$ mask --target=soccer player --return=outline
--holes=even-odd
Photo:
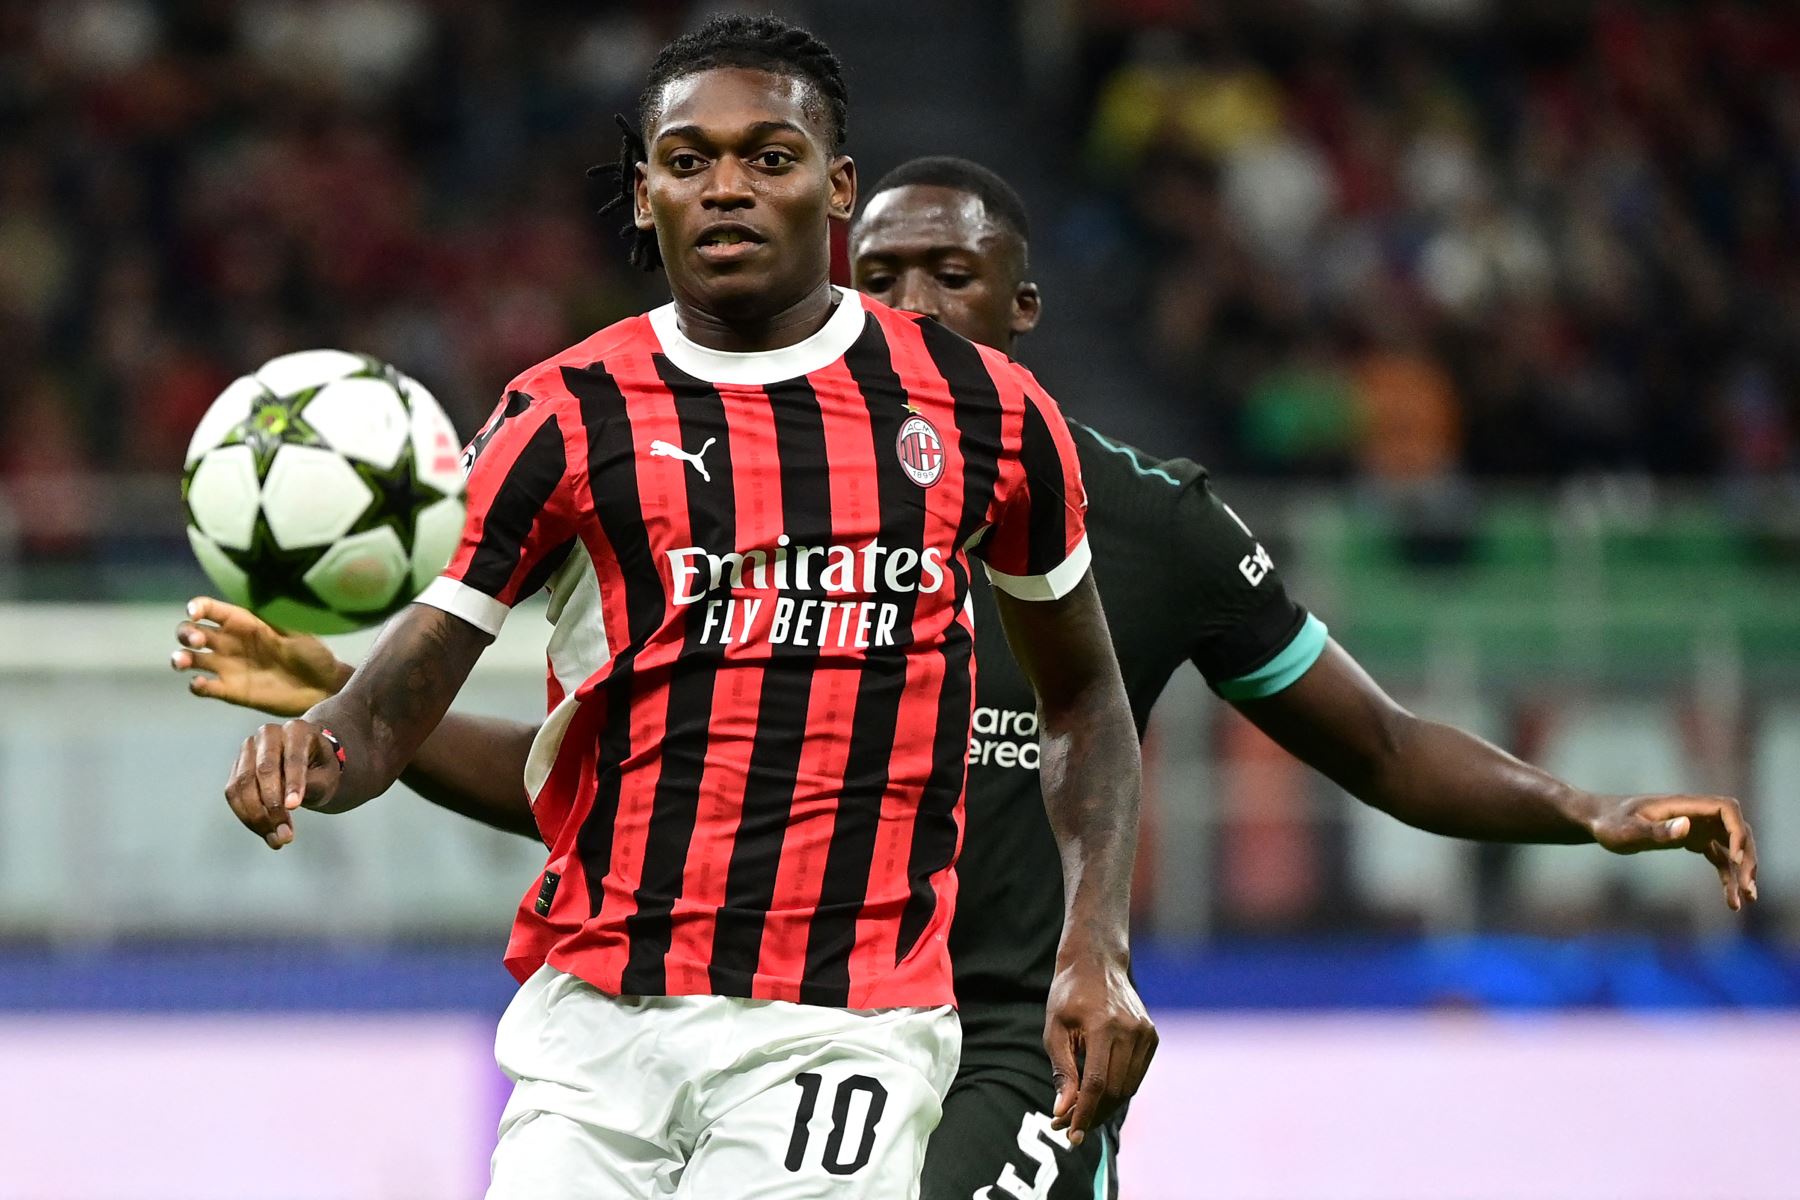
[[[1397,705],[1288,593],[1262,545],[1211,489],[1204,469],[1186,460],[1158,461],[1071,420],[1089,498],[1094,567],[1139,731],[1175,668],[1191,660],[1215,690],[1281,745],[1364,801],[1422,829],[1455,836],[1512,842],[1596,842],[1619,853],[1682,846],[1703,853],[1716,865],[1731,909],[1754,897],[1754,844],[1735,800],[1708,796],[1601,797],[1575,789],[1462,731],[1415,717]],[[927,1156],[924,1200],[1072,1200],[1116,1194],[1115,1125],[1073,1147],[1050,1127],[1037,1034],[1050,987],[1056,913],[1055,850],[1040,817],[1031,741],[1036,730],[1029,684],[1008,659],[982,645],[962,874],[962,916],[951,929],[951,952],[964,1029],[963,1061]],[[855,282],[866,294],[942,322],[973,340],[1008,350],[1037,324],[1043,300],[1028,274],[1029,224],[1018,195],[994,173],[962,159],[926,158],[904,164],[874,185],[849,241]],[[991,617],[988,592],[977,591],[977,630]]]
[[[844,153],[846,95],[836,59],[811,34],[773,18],[726,17],[674,41],[654,61],[640,105],[641,155],[626,174],[639,262],[661,262],[674,303],[611,327],[517,377],[469,451],[470,519],[445,575],[393,621],[342,690],[289,723],[265,725],[244,743],[226,791],[238,819],[276,846],[291,839],[294,807],[341,813],[382,793],[414,759],[515,600],[552,586],[551,710],[523,770],[550,859],[519,910],[507,960],[523,985],[500,1023],[496,1056],[516,1084],[502,1121],[489,1196],[910,1196],[958,1056],[948,948],[974,686],[970,558],[980,558],[999,594],[997,610],[1042,706],[1044,805],[1064,856],[1068,901],[1045,1037],[1058,1076],[1057,1123],[1082,1136],[1136,1088],[1155,1044],[1127,975],[1127,900],[1138,790],[1137,738],[1090,573],[1076,454],[1059,412],[1026,370],[939,325],[829,285],[829,225],[855,205],[855,166]]]
[[[1111,629],[1140,727],[1172,671],[1183,661],[1197,661],[1217,690],[1299,755],[1367,801],[1419,827],[1466,837],[1518,841],[1595,841],[1618,853],[1685,846],[1714,860],[1732,908],[1755,896],[1755,844],[1734,800],[1716,797],[1604,797],[1571,788],[1458,731],[1421,720],[1394,705],[1315,620],[1290,601],[1273,566],[1192,462],[1154,460],[1071,421],[1093,505],[1088,518],[1099,586],[1112,611],[1132,614]],[[1040,1042],[1060,914],[1054,842],[1040,816],[1032,695],[987,622],[977,618],[978,683],[960,903],[949,937],[964,1033],[963,1061],[925,1160],[925,1200],[1028,1197],[1082,1198],[1116,1193],[1115,1128],[1078,1146],[1049,1128],[1047,1065]],[[922,312],[975,341],[1005,349],[1036,325],[1042,300],[1028,276],[1028,214],[1012,189],[990,171],[962,160],[935,158],[908,163],[877,182],[851,235],[857,286],[904,309]],[[341,685],[350,671],[314,639],[279,635],[242,610],[200,599],[178,631],[177,669],[203,671],[190,684],[197,693],[281,712],[298,712]],[[481,718],[457,718],[464,725],[429,743],[406,780],[429,799],[502,828],[533,833],[518,780],[531,728],[483,732]],[[446,747],[483,737],[491,779]],[[992,602],[978,590],[979,614]]]

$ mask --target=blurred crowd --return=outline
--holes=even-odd
[[[25,526],[28,548],[81,540],[92,470],[176,472],[197,418],[226,381],[275,354],[314,345],[354,348],[390,358],[433,388],[464,432],[476,427],[513,373],[601,324],[642,307],[649,282],[630,273],[588,220],[584,170],[616,145],[609,114],[633,104],[650,56],[682,23],[681,5],[427,3],[422,0],[64,0],[0,7],[0,351],[0,475]]]
[[[1790,235],[1800,197],[1800,18],[1785,4],[1297,0],[1093,0],[1073,6],[1070,86],[1031,102],[1017,144],[1062,190],[1029,198],[1068,237],[1040,238],[1040,253],[1088,266],[1118,319],[1092,335],[1129,339],[1172,431],[1169,444],[1234,470],[1406,480],[1587,471],[1770,476],[1797,470],[1800,256]],[[589,216],[582,170],[612,150],[611,112],[631,107],[650,56],[691,15],[680,2],[493,4],[461,0],[63,0],[0,6],[0,498],[39,549],[80,538],[95,472],[174,473],[193,423],[226,380],[275,353],[318,344],[361,348],[403,364],[437,392],[466,431],[516,369],[658,296],[661,282],[631,273]],[[1031,30],[1037,5],[1017,0],[1018,27]]]
[[[1084,50],[1089,94],[1086,160],[1108,202],[1087,214],[1101,273],[1126,280],[1119,302],[1160,374],[1161,392],[1202,415],[1215,461],[1239,469],[1407,480],[1464,474],[1534,476],[1579,472],[1769,476],[1800,467],[1800,252],[1792,235],[1800,209],[1800,9],[1778,3],[1484,3],[1480,0],[1210,4],[1165,0],[1111,0],[1093,6]]]

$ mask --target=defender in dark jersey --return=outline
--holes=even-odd
[[[1071,420],[1090,500],[1089,527],[1095,570],[1139,732],[1172,673],[1185,662],[1195,663],[1212,688],[1286,748],[1367,802],[1428,831],[1495,840],[1599,843],[1620,852],[1685,845],[1715,861],[1731,908],[1754,896],[1754,847],[1735,801],[1719,797],[1599,797],[1574,789],[1461,731],[1419,719],[1398,707],[1289,595],[1262,545],[1211,489],[1204,470],[1188,460],[1157,460]],[[1080,1200],[1117,1195],[1116,1128],[1073,1148],[1049,1125],[1046,1063],[1038,1046],[1062,900],[1055,848],[1040,817],[1032,749],[1035,720],[1030,689],[1011,661],[982,645],[962,876],[962,916],[951,929],[951,952],[964,1029],[963,1061],[927,1155],[923,1200]],[[858,289],[1008,351],[1037,322],[1042,298],[1028,277],[1028,216],[1013,190],[993,173],[963,160],[936,158],[911,161],[880,180],[868,195],[849,244]],[[992,626],[991,596],[977,591],[977,630]]]
[[[1174,669],[1193,660],[1216,689],[1292,749],[1364,799],[1417,826],[1446,834],[1514,841],[1596,841],[1617,853],[1681,846],[1712,853],[1732,907],[1754,895],[1754,845],[1733,801],[1711,797],[1602,797],[1575,791],[1453,729],[1418,720],[1395,706],[1287,595],[1265,553],[1190,462],[1154,460],[1080,425],[1072,426],[1092,503],[1088,520],[1098,582],[1114,616],[1112,632],[1139,727]],[[999,645],[985,593],[977,593],[978,682],[962,890],[950,945],[964,1028],[963,1062],[928,1152],[923,1195],[929,1200],[1115,1196],[1116,1129],[1077,1148],[1048,1126],[1048,1067],[1039,1043],[1062,899],[1055,845],[1039,812],[1035,717],[1029,689]],[[937,159],[910,163],[878,183],[852,236],[858,285],[989,344],[1005,347],[1036,324],[1041,299],[1026,275],[1028,239],[1024,209],[1003,181],[973,164]],[[340,686],[350,670],[313,639],[280,636],[240,609],[201,599],[178,630],[177,670],[200,670],[190,684],[195,693],[284,713],[300,711]],[[405,780],[432,801],[503,829],[533,833],[518,781],[532,728],[453,715],[423,749]]]
[[[652,65],[622,172],[638,261],[664,268],[673,303],[609,327],[517,376],[470,451],[469,520],[447,571],[396,619],[342,691],[285,725],[265,725],[244,744],[225,793],[239,820],[278,847],[291,837],[291,810],[346,811],[385,791],[414,758],[516,601],[551,586],[551,710],[525,763],[524,780],[550,858],[517,913],[507,962],[523,985],[501,1021],[496,1056],[516,1084],[502,1121],[489,1196],[910,1197],[957,1058],[948,948],[975,676],[968,595],[976,560],[994,585],[997,611],[1044,711],[1044,806],[1066,858],[1069,890],[1045,1047],[1060,1079],[1056,1118],[1076,1142],[1137,1088],[1155,1041],[1128,975],[1128,900],[1138,792],[1137,739],[1091,575],[1076,451],[1055,404],[1021,366],[940,326],[829,283],[829,224],[855,207],[843,78],[828,48],[779,18],[721,17],[668,45]]]

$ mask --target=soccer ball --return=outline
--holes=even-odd
[[[201,565],[226,599],[249,608],[277,628],[317,633],[343,632],[376,624],[411,601],[447,563],[459,540],[464,514],[460,443],[446,414],[426,389],[388,364],[360,354],[325,349],[283,354],[230,384],[211,405],[189,442],[183,484],[189,540]]]

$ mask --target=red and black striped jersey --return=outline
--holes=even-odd
[[[995,585],[1028,600],[1063,596],[1088,570],[1078,457],[1057,407],[1025,368],[923,319],[840,290],[834,313],[815,336],[774,352],[709,351],[681,335],[671,306],[618,323],[518,377],[470,449],[469,514],[460,551],[420,599],[494,633],[515,601],[551,586],[550,714],[532,752],[526,783],[551,858],[521,904],[507,961],[521,978],[544,961],[613,994],[718,994],[854,1007],[948,1004],[953,998],[945,938],[953,909],[974,682],[970,555],[980,558]]]

